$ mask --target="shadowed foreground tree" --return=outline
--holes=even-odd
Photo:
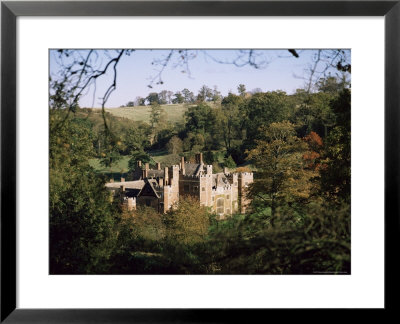
[[[50,204],[49,208],[50,220],[50,274],[73,274],[100,273],[107,272],[110,266],[109,257],[114,247],[115,239],[113,232],[117,210],[110,202],[109,195],[104,186],[104,180],[97,175],[87,162],[94,154],[91,129],[87,122],[80,120],[71,120],[67,119],[57,131],[50,132]],[[50,113],[50,127],[64,117],[60,112]]]
[[[214,269],[214,273],[245,274],[350,274],[350,206],[345,204],[340,206],[325,204],[318,200],[306,206],[306,213],[301,222],[288,222],[282,211],[282,216],[276,221],[274,226],[260,226],[260,222],[254,221],[254,215],[250,214],[243,220],[235,221],[229,228],[218,231],[214,234],[208,250],[210,268]]]
[[[321,189],[326,193],[330,199],[338,200],[350,201],[351,187],[351,115],[351,95],[350,90],[346,89],[340,93],[339,97],[332,101],[331,106],[337,117],[337,121],[336,125],[332,130],[326,140],[326,147],[325,152],[322,158],[325,167],[321,172]]]
[[[125,211],[122,221],[119,226],[117,247],[112,255],[113,273],[176,273],[180,274],[191,273],[205,273],[205,269],[203,264],[204,254],[207,249],[207,237],[210,217],[205,207],[199,207],[199,201],[190,197],[182,198],[177,206],[164,215],[160,215],[152,208],[142,207],[135,211],[129,212]]]

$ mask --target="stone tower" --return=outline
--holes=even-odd
[[[239,209],[241,213],[245,213],[248,206],[251,200],[247,197],[247,193],[248,187],[253,181],[253,173],[251,172],[240,172],[238,176],[238,191]]]

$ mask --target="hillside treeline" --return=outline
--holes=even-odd
[[[50,273],[159,273],[242,274],[253,273],[280,274],[350,273],[350,90],[337,79],[330,77],[319,82],[317,91],[310,93],[301,89],[291,96],[281,91],[231,94],[221,99],[220,103],[211,105],[207,101],[188,105],[183,124],[168,124],[162,116],[166,112],[153,102],[150,123],[140,123],[80,110],[68,117],[62,110],[50,110]],[[106,178],[96,173],[89,165],[89,159],[99,157],[105,165],[111,165],[125,154],[132,157],[130,165],[133,169],[137,159],[152,163],[149,150],[165,149],[175,156],[185,155],[189,160],[198,152],[203,152],[206,163],[213,164],[217,170],[223,165],[231,168],[248,164],[256,170],[255,182],[250,186],[248,194],[252,200],[249,212],[244,215],[233,215],[229,220],[219,221],[210,212],[193,201],[181,201],[177,209],[162,216],[147,208],[128,212],[116,201],[111,202],[109,194],[104,187]]]

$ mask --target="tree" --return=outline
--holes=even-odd
[[[159,104],[163,105],[168,103],[168,92],[167,90],[163,90],[158,94],[159,100]]]
[[[89,165],[89,158],[93,157],[93,145],[91,127],[89,121],[66,118],[60,112],[50,114],[50,126],[57,124],[60,119],[64,120],[63,126],[50,133],[50,202],[49,206],[50,222],[50,274],[74,274],[103,273],[108,271],[110,265],[108,260],[115,243],[113,228],[115,224],[116,208],[110,204],[109,195],[104,186],[104,180],[96,174]]]
[[[180,92],[176,92],[174,95],[175,97],[176,98],[172,99],[172,103],[176,104],[180,104],[184,102],[184,98]]]
[[[321,169],[321,186],[323,191],[328,194],[328,198],[336,200],[340,199],[350,203],[351,183],[351,127],[350,129],[351,95],[350,90],[344,89],[340,94],[331,104],[332,108],[336,115],[337,125],[331,131],[325,141],[325,151],[321,158],[324,167]]]
[[[147,124],[141,123],[135,127],[131,127],[125,131],[123,142],[125,146],[125,154],[132,155],[133,152],[140,151],[147,149],[150,145],[149,138],[151,135],[151,129]]]
[[[128,167],[130,172],[136,170],[137,166],[137,162],[140,161],[143,163],[152,163],[153,161],[150,155],[143,150],[132,151],[130,160],[128,162]]]
[[[197,153],[202,152],[205,145],[205,142],[204,135],[200,133],[195,133],[189,132],[183,141],[183,147],[184,151],[191,151],[195,153]]]
[[[152,141],[156,138],[160,130],[164,129],[163,128],[162,126],[166,126],[167,120],[166,112],[162,109],[160,105],[154,102],[151,106],[150,120],[152,131],[153,136]],[[153,144],[153,142],[150,143]]]
[[[198,92],[197,100],[200,102],[209,101],[211,101],[213,96],[213,94],[212,89],[211,89],[205,85],[203,85]]]
[[[186,123],[185,127],[188,131],[193,132],[200,132],[204,134],[209,132],[213,129],[215,121],[215,116],[211,107],[204,103],[202,103],[193,107],[189,107],[187,112],[185,112]]]
[[[239,86],[237,88],[238,92],[241,97],[245,97],[246,93],[246,89],[245,85],[241,84],[239,84]]]
[[[321,166],[320,162],[321,153],[323,149],[323,142],[321,138],[317,133],[313,132],[312,132],[302,139],[307,143],[308,147],[308,151],[303,155],[303,159],[305,160],[306,166],[304,166],[308,169],[315,170],[319,170]]]
[[[154,130],[156,125],[160,120],[162,112],[163,111],[161,107],[158,103],[153,103],[151,106],[150,121],[152,129]]]
[[[215,104],[218,100],[219,102],[222,98],[221,93],[218,91],[217,86],[214,86],[214,88],[212,92],[212,100]]]
[[[167,91],[166,94],[167,99],[167,103],[170,104],[172,103],[172,96],[175,94],[171,91]]]
[[[313,131],[318,133],[325,138],[328,134],[328,130],[335,124],[335,115],[331,108],[330,102],[334,97],[331,93],[323,92],[314,93],[310,94],[298,92],[296,95],[301,102],[295,112],[295,118],[298,125],[302,125],[302,129],[303,135]]]
[[[173,136],[169,141],[167,144],[167,149],[170,154],[178,154],[183,152],[183,143],[181,139],[177,136]]]
[[[136,104],[132,101],[129,101],[126,105],[126,107],[134,107],[135,105]]]
[[[151,92],[146,98],[146,99],[149,103],[149,105],[158,104],[160,104],[160,101],[158,93],[155,92]]]
[[[176,209],[172,209],[165,215],[164,220],[166,227],[166,235],[168,241],[175,245],[190,245],[204,241],[208,232],[209,222],[209,216],[206,207],[201,206],[197,199],[190,197],[185,197],[184,199],[180,199]]]
[[[156,104],[160,104],[160,99],[157,92],[150,92],[146,98],[147,102],[148,100],[149,105]]]
[[[242,98],[233,94],[229,94],[229,95],[223,98],[221,105],[221,109],[217,111],[217,117],[218,133],[223,140],[226,149],[229,153],[233,147],[233,141],[241,141],[242,139],[243,118],[241,118],[239,107],[243,102]]]
[[[224,167],[228,167],[226,168],[232,169],[236,167],[236,164],[232,158],[232,157],[230,154],[224,161]]]
[[[138,95],[135,99],[135,106],[145,106],[146,104],[146,98],[143,98],[139,96]]]
[[[321,92],[328,93],[332,95],[337,95],[344,89],[349,85],[346,79],[339,80],[335,77],[329,76],[328,77],[319,79],[316,85],[317,89]]]
[[[261,200],[263,205],[271,208],[271,214],[270,221],[272,225],[275,221],[276,211],[279,206],[298,201],[305,200],[309,197],[312,186],[310,180],[312,174],[304,169],[304,163],[303,155],[307,149],[306,144],[295,135],[294,125],[286,121],[285,122],[273,123],[261,131],[262,139],[257,140],[255,148],[250,151],[248,158],[253,161],[258,170],[258,178],[250,187],[249,195],[254,199],[255,203]]]
[[[182,90],[182,93],[184,97],[184,102],[187,103],[194,103],[195,99],[193,92],[192,92],[186,88]]]
[[[294,102],[289,98],[285,92],[281,91],[272,91],[274,92],[258,93],[254,94],[246,104],[241,106],[241,112],[244,117],[244,127],[246,130],[247,141],[250,148],[253,144],[255,139],[259,138],[259,131],[260,127],[274,123],[282,122],[285,120],[289,120],[292,115],[295,108]]]

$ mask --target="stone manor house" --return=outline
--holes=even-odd
[[[179,199],[186,196],[191,196],[197,198],[201,206],[211,207],[212,212],[215,212],[221,219],[236,212],[245,213],[249,201],[246,197],[246,189],[249,184],[253,182],[253,172],[230,173],[226,167],[222,173],[213,173],[212,165],[204,165],[203,160],[202,153],[196,155],[196,163],[187,163],[182,156],[180,164],[161,170],[160,162],[155,169],[149,169],[149,164],[147,163],[142,167],[141,161],[137,161],[137,167],[133,176],[134,181],[125,181],[122,177],[121,182],[111,182],[106,184],[107,189],[112,191],[114,198],[120,198],[129,210],[136,209],[136,206],[144,205],[153,207],[161,213],[165,213],[175,205],[179,203]]]

